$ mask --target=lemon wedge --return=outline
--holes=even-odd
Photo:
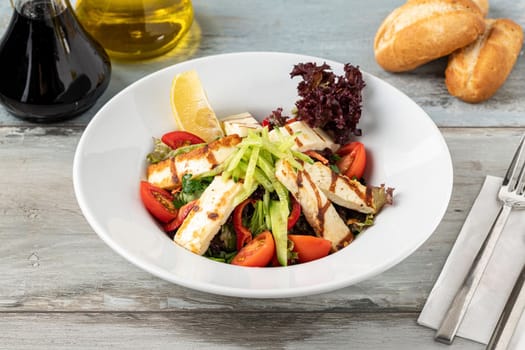
[[[178,74],[174,77],[171,88],[171,106],[175,120],[179,129],[190,132],[200,137],[207,142],[210,142],[225,135],[216,116],[208,101],[206,94],[196,70],[190,70]]]

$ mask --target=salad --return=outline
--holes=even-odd
[[[220,119],[221,132],[225,134],[207,143],[197,134],[182,130],[171,131],[154,140],[154,149],[147,157],[146,179],[140,182],[140,194],[145,207],[162,226],[167,235],[176,243],[192,252],[222,262],[251,267],[284,266],[315,260],[342,249],[352,242],[355,236],[371,225],[384,205],[392,203],[392,189],[384,186],[369,186],[363,177],[366,167],[366,146],[351,138],[362,134],[357,127],[361,112],[361,91],[365,85],[358,68],[347,63],[344,76],[336,76],[327,64],[301,63],[293,67],[291,77],[301,76],[302,80],[298,85],[299,99],[291,116],[283,115],[282,108],[278,108],[260,122],[247,112]]]

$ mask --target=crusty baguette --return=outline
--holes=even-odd
[[[458,49],[471,43],[484,31],[485,23],[479,7],[470,0],[411,0],[393,11],[382,23],[375,36],[374,47],[376,61],[386,70],[394,72],[408,71],[432,60],[449,54]]]
[[[475,42],[464,48],[458,50],[451,55],[445,73],[445,81],[450,94],[468,102],[475,103],[483,101],[491,97],[504,83],[512,69],[520,52],[523,42],[523,31],[521,26],[509,19],[487,19],[486,31]]]

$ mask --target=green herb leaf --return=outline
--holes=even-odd
[[[374,223],[374,214],[368,214],[363,221],[359,221],[353,222],[350,226],[352,232],[356,235],[362,231],[366,228],[373,225]]]
[[[329,166],[332,171],[337,174],[340,174],[340,169],[334,164],[330,164]]]
[[[185,204],[191,201],[199,198],[212,181],[214,177],[201,177],[195,178],[190,174],[185,174],[182,179],[181,191],[175,194],[173,202],[176,207],[179,208]]]
[[[254,212],[250,219],[248,227],[252,234],[256,235],[268,229],[266,225],[265,219],[264,204],[262,200],[257,200],[254,206]]]

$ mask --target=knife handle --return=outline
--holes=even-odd
[[[525,264],[516,281],[512,291],[497,323],[491,338],[487,346],[486,350],[503,350],[508,348],[516,327],[521,317],[525,304],[525,288],[523,288],[525,281]]]
[[[435,340],[449,345],[453,342],[454,338],[465,315],[472,298],[495,248],[497,242],[503,230],[512,209],[510,205],[504,203],[501,207],[495,220],[489,232],[475,257],[461,286],[451,303],[442,321],[435,334]]]

